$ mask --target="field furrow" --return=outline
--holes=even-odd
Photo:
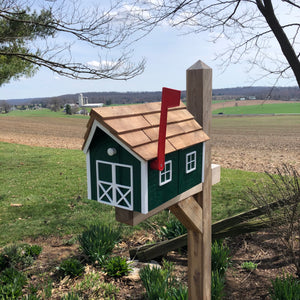
[[[261,116],[259,117],[250,117],[214,118],[213,123],[212,144],[212,156],[213,162],[227,168],[261,172],[265,170],[274,171],[276,167],[283,163],[293,164],[300,171],[300,116]],[[83,138],[86,128],[87,119],[72,118],[28,117],[14,117],[6,116],[0,118],[0,141],[37,146],[57,148],[76,149],[81,149]]]

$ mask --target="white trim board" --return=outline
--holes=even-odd
[[[90,151],[88,150],[86,154],[86,165],[87,179],[87,183],[88,199],[90,199],[90,201],[92,197],[91,190],[91,178],[90,161]]]
[[[203,183],[204,182],[205,168],[204,169],[205,165],[205,142],[203,142],[202,155],[202,178],[201,182]]]

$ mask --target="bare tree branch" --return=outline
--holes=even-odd
[[[31,4],[39,9],[35,17],[29,18],[27,3],[20,0],[3,0],[0,5],[0,56],[7,57],[14,57],[40,67],[45,67],[60,75],[77,79],[101,79],[106,78],[120,80],[130,79],[142,73],[145,65],[145,60],[141,59],[138,63],[134,64],[130,55],[131,51],[126,48],[125,42],[131,34],[131,29],[115,17],[120,9],[120,2],[116,2],[109,7],[83,6],[82,1],[70,0],[54,1],[50,3],[43,2],[43,7],[36,6],[39,2],[31,0]],[[96,67],[80,61],[78,57],[74,59],[73,46],[88,47],[94,51],[98,48],[97,61]],[[27,36],[21,28],[18,35],[1,35],[1,26],[8,26],[14,24],[23,28],[29,28]],[[101,57],[109,55],[112,49],[117,49],[119,54],[117,58],[101,61]],[[38,18],[38,14],[43,11],[49,14],[48,19]],[[39,37],[39,33],[29,32],[35,28],[41,28],[40,32],[46,32]],[[18,50],[16,44],[23,48],[23,51]]]
[[[88,79],[92,80],[99,79],[106,79],[123,80],[132,78],[138,75],[143,65],[138,65],[135,67],[124,65],[128,58],[125,56],[121,56],[118,60],[111,63],[104,63],[97,68],[93,68],[83,64],[79,63],[71,63],[55,61],[51,59],[47,59],[35,54],[27,53],[6,53],[0,51],[0,55],[13,56],[17,57],[21,59],[42,67],[45,67],[58,74],[62,76],[75,79]],[[144,62],[140,63],[143,64]]]
[[[141,33],[141,38],[160,24],[167,24],[189,33],[209,32],[215,34],[211,41],[215,42],[220,39],[226,39],[230,46],[218,56],[223,65],[228,65],[231,63],[237,63],[245,59],[248,60],[254,58],[253,66],[260,66],[262,71],[271,76],[275,74],[272,68],[277,58],[269,56],[270,50],[275,53],[276,44],[272,41],[277,41],[279,46],[277,52],[282,54],[285,59],[285,62],[277,74],[281,74],[281,78],[286,78],[288,75],[296,79],[300,88],[300,64],[299,60],[300,46],[299,38],[300,28],[300,24],[296,18],[300,8],[296,1],[286,0],[277,1],[274,8],[272,0],[215,0],[211,1],[205,0],[136,0],[131,4],[132,9],[127,12],[132,20],[132,32],[136,34]],[[284,8],[289,14],[289,19],[283,17]],[[270,69],[267,68],[267,58]]]

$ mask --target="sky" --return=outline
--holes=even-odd
[[[72,94],[90,92],[105,92],[114,91],[118,92],[135,91],[160,91],[163,87],[167,87],[181,90],[185,90],[186,86],[186,70],[196,62],[200,60],[213,69],[213,88],[223,88],[249,86],[253,84],[254,78],[258,78],[258,74],[249,71],[249,65],[243,63],[229,66],[224,72],[219,65],[220,62],[215,58],[217,53],[226,46],[226,40],[221,40],[216,43],[209,42],[210,37],[209,33],[191,34],[184,34],[175,29],[165,26],[157,28],[146,37],[134,44],[133,60],[138,61],[144,58],[146,59],[146,67],[144,73],[132,79],[126,81],[104,80],[75,80],[62,77],[42,67],[32,78],[22,78],[17,81],[13,81],[0,87],[0,100],[19,99],[27,98],[59,96],[65,94]],[[98,59],[95,49],[83,48],[76,53],[78,60],[89,62]],[[263,79],[253,85],[270,86],[274,82],[268,79]],[[290,80],[285,82],[281,85],[292,86],[296,86],[296,80]]]

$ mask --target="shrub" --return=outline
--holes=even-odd
[[[242,268],[249,271],[253,271],[253,270],[257,269],[258,264],[254,263],[250,261],[248,262],[243,262],[241,265]]]
[[[22,289],[24,285],[25,285],[27,281],[26,276],[17,270],[13,268],[6,268],[5,270],[0,273],[0,299],[18,299],[22,294]]]
[[[103,265],[108,255],[110,255],[117,241],[119,240],[120,236],[119,232],[111,228],[106,226],[96,225],[92,225],[89,229],[85,231],[80,235],[78,239],[81,247],[84,253],[89,259],[90,261],[94,263],[98,262],[101,265]]]
[[[230,264],[230,256],[229,258],[230,251],[228,247],[224,245],[222,241],[216,241],[212,244],[211,253],[211,260],[212,266],[211,264],[212,269],[211,280],[211,296],[212,300],[217,300],[222,299],[223,295],[223,292],[225,284],[225,273],[227,269]]]
[[[60,266],[58,268],[59,272],[64,276],[76,277],[82,275],[84,271],[84,267],[79,260],[78,260],[74,258],[70,258],[61,262]]]
[[[0,257],[0,271],[6,269],[4,268],[13,267],[19,269],[21,269],[30,266],[40,253],[42,249],[40,246],[36,245],[21,244],[19,245],[14,245],[8,246],[3,249],[1,254]]]
[[[28,289],[28,294],[22,297],[22,300],[43,300],[50,299],[52,295],[52,282],[51,280],[47,280],[49,281],[43,283],[42,285],[38,284],[36,285],[30,284],[27,289]]]
[[[163,268],[155,267],[150,267],[149,265],[140,270],[140,277],[146,290],[147,299],[151,300],[164,299],[168,300],[175,299],[186,300],[188,296],[187,288],[177,282],[176,278],[172,275],[173,269],[173,265],[164,260]]]
[[[92,299],[114,299],[115,295],[117,294],[119,290],[118,289],[115,285],[111,283],[102,282],[100,273],[93,272],[91,273],[86,273],[83,278],[82,281],[75,286],[75,290],[77,294],[82,298],[80,299],[87,299],[88,297]]]
[[[230,263],[230,256],[229,258],[230,251],[228,247],[223,245],[223,241],[216,241],[212,244],[211,251],[211,257],[212,271],[217,271],[220,276],[224,276],[227,269]]]
[[[28,245],[10,245],[12,246],[8,246],[3,249],[2,254],[3,255],[8,259],[8,263],[10,267],[21,269],[29,266],[32,265],[33,261],[33,257],[30,256],[26,253],[25,248]]]
[[[300,281],[297,279],[292,277],[292,275],[283,275],[282,279],[278,277],[273,281],[272,279],[272,286],[269,291],[271,299],[274,300],[299,300],[300,298]]]
[[[50,299],[52,295],[52,281],[50,280],[48,280],[43,287],[43,291],[42,298],[43,300],[46,299]]]
[[[62,300],[78,300],[80,299],[78,295],[75,293],[71,292],[66,295],[62,297]]]
[[[171,239],[184,234],[187,233],[187,230],[178,219],[174,218],[171,218],[160,230],[159,235],[161,239]]]
[[[0,255],[0,272],[5,269],[9,267],[9,259],[7,255],[1,254]]]
[[[41,300],[43,299],[39,296],[35,294],[30,294],[28,295],[24,296],[23,295],[22,300]]]
[[[94,273],[86,273],[80,283],[76,284],[75,289],[76,291],[85,292],[89,291],[93,289],[94,290],[97,285],[101,282],[101,278],[100,273],[96,273],[92,272]]]
[[[24,248],[27,255],[33,257],[35,259],[39,256],[42,251],[42,247],[38,245],[25,245]]]
[[[128,274],[131,270],[130,265],[126,260],[126,258],[123,258],[119,256],[114,256],[116,257],[111,257],[106,264],[104,268],[108,276],[115,277],[121,277]]]
[[[170,295],[169,298],[166,299],[172,300],[170,299],[183,300],[187,300],[188,298],[188,291],[187,287],[180,284],[176,285],[178,286],[172,288],[170,292],[169,291]]]
[[[151,300],[152,299],[158,299],[164,297],[166,293],[169,288],[168,281],[169,274],[164,272],[159,268],[157,267],[153,267],[147,266],[140,270],[140,277],[146,290],[147,298]]]
[[[255,188],[248,189],[248,197],[250,202],[257,207],[265,207],[266,215],[269,220],[270,229],[277,235],[283,247],[284,257],[295,265],[296,269],[296,274],[300,279],[300,242],[299,238],[300,234],[300,175],[296,168],[289,165],[283,164],[281,168],[277,168],[277,174],[271,174],[266,171],[268,181],[258,183]]]
[[[220,273],[216,270],[214,271],[212,271],[211,278],[211,299],[214,300],[220,300],[222,299],[224,294],[223,292],[224,288],[225,280],[224,276],[220,275]]]

